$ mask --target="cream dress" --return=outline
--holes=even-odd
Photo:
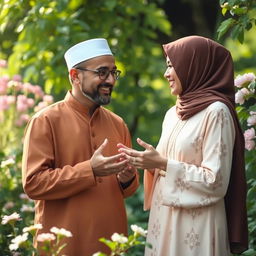
[[[161,175],[157,169],[154,175],[149,171],[145,171],[145,209],[151,207],[148,230],[147,242],[152,245],[152,249],[146,248],[145,256],[225,256],[230,255],[224,200],[229,181],[232,159],[232,155],[235,136],[235,131],[232,117],[227,106],[220,102],[215,102],[189,119],[183,121],[178,118],[174,107],[167,112],[163,124],[162,134],[157,149],[161,153],[168,158],[166,177]]]

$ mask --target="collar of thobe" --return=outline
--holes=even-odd
[[[87,105],[81,103],[72,95],[71,91],[68,91],[64,99],[71,107],[84,114],[89,115],[89,99],[88,102],[88,106],[85,106]],[[95,110],[96,112],[99,108],[100,110],[100,106]]]

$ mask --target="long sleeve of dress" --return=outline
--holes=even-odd
[[[175,144],[179,143],[179,157],[175,158],[175,153],[168,161],[167,168],[167,172],[165,180],[165,185],[163,189],[163,204],[169,206],[187,208],[199,207],[213,204],[224,197],[226,193],[229,181],[235,135],[232,117],[227,108],[208,109],[203,120],[202,128],[199,136],[194,138],[194,140],[187,141],[180,138],[175,140],[172,148],[175,152]],[[182,161],[182,150],[187,155],[194,156],[195,159],[201,159],[200,164],[195,164],[192,162]],[[182,133],[177,136],[182,136]],[[184,127],[187,129],[190,127]],[[199,162],[195,160],[194,162]]]
[[[52,135],[50,125],[48,121],[43,122],[39,119],[34,118],[31,121],[27,128],[24,143],[23,166],[23,183],[24,189],[30,198],[35,199],[49,200],[65,198],[73,195],[94,185],[95,185],[95,180],[89,160],[80,162],[73,165],[66,164],[61,168],[55,168],[55,159],[57,152],[54,152],[53,133]],[[66,148],[60,149],[69,152],[68,144]],[[65,139],[64,136],[68,136],[63,134],[63,140]]]

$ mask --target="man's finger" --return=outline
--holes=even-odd
[[[126,161],[126,159],[124,153],[119,153],[119,154],[104,158],[106,159],[106,162],[121,162]]]
[[[101,154],[103,150],[106,146],[108,142],[108,141],[107,137],[103,142],[98,148],[98,149],[95,150],[96,153],[100,153]]]

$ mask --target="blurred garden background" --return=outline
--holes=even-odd
[[[2,223],[0,225],[0,256],[12,254],[9,249],[10,239],[7,235],[14,231],[11,226],[3,224],[2,218],[15,212],[19,213],[21,220],[16,223],[15,232],[19,232],[24,227],[33,224],[33,203],[23,192],[21,184],[21,171],[22,139],[26,124],[31,115],[40,109],[63,98],[70,86],[67,69],[63,56],[65,51],[74,44],[90,38],[103,37],[107,39],[116,58],[118,68],[123,72],[113,92],[111,104],[106,107],[123,117],[131,132],[134,147],[140,149],[135,141],[138,136],[156,147],[161,131],[161,124],[165,113],[176,101],[170,94],[167,82],[163,77],[166,66],[161,45],[182,37],[195,34],[208,37],[221,43],[230,50],[234,61],[237,96],[236,94],[237,108],[242,126],[245,132],[246,146],[246,171],[248,187],[248,218],[250,233],[250,249],[242,255],[256,255],[256,154],[255,143],[256,109],[255,79],[256,69],[256,0],[181,0],[177,1],[163,0],[99,0],[95,1],[83,0],[0,0],[0,215]],[[143,211],[143,188],[142,184],[135,195],[126,201],[129,223],[138,225],[147,229],[148,212]],[[143,248],[135,253],[134,255],[143,255]],[[141,185],[143,181],[143,171],[140,170]]]

